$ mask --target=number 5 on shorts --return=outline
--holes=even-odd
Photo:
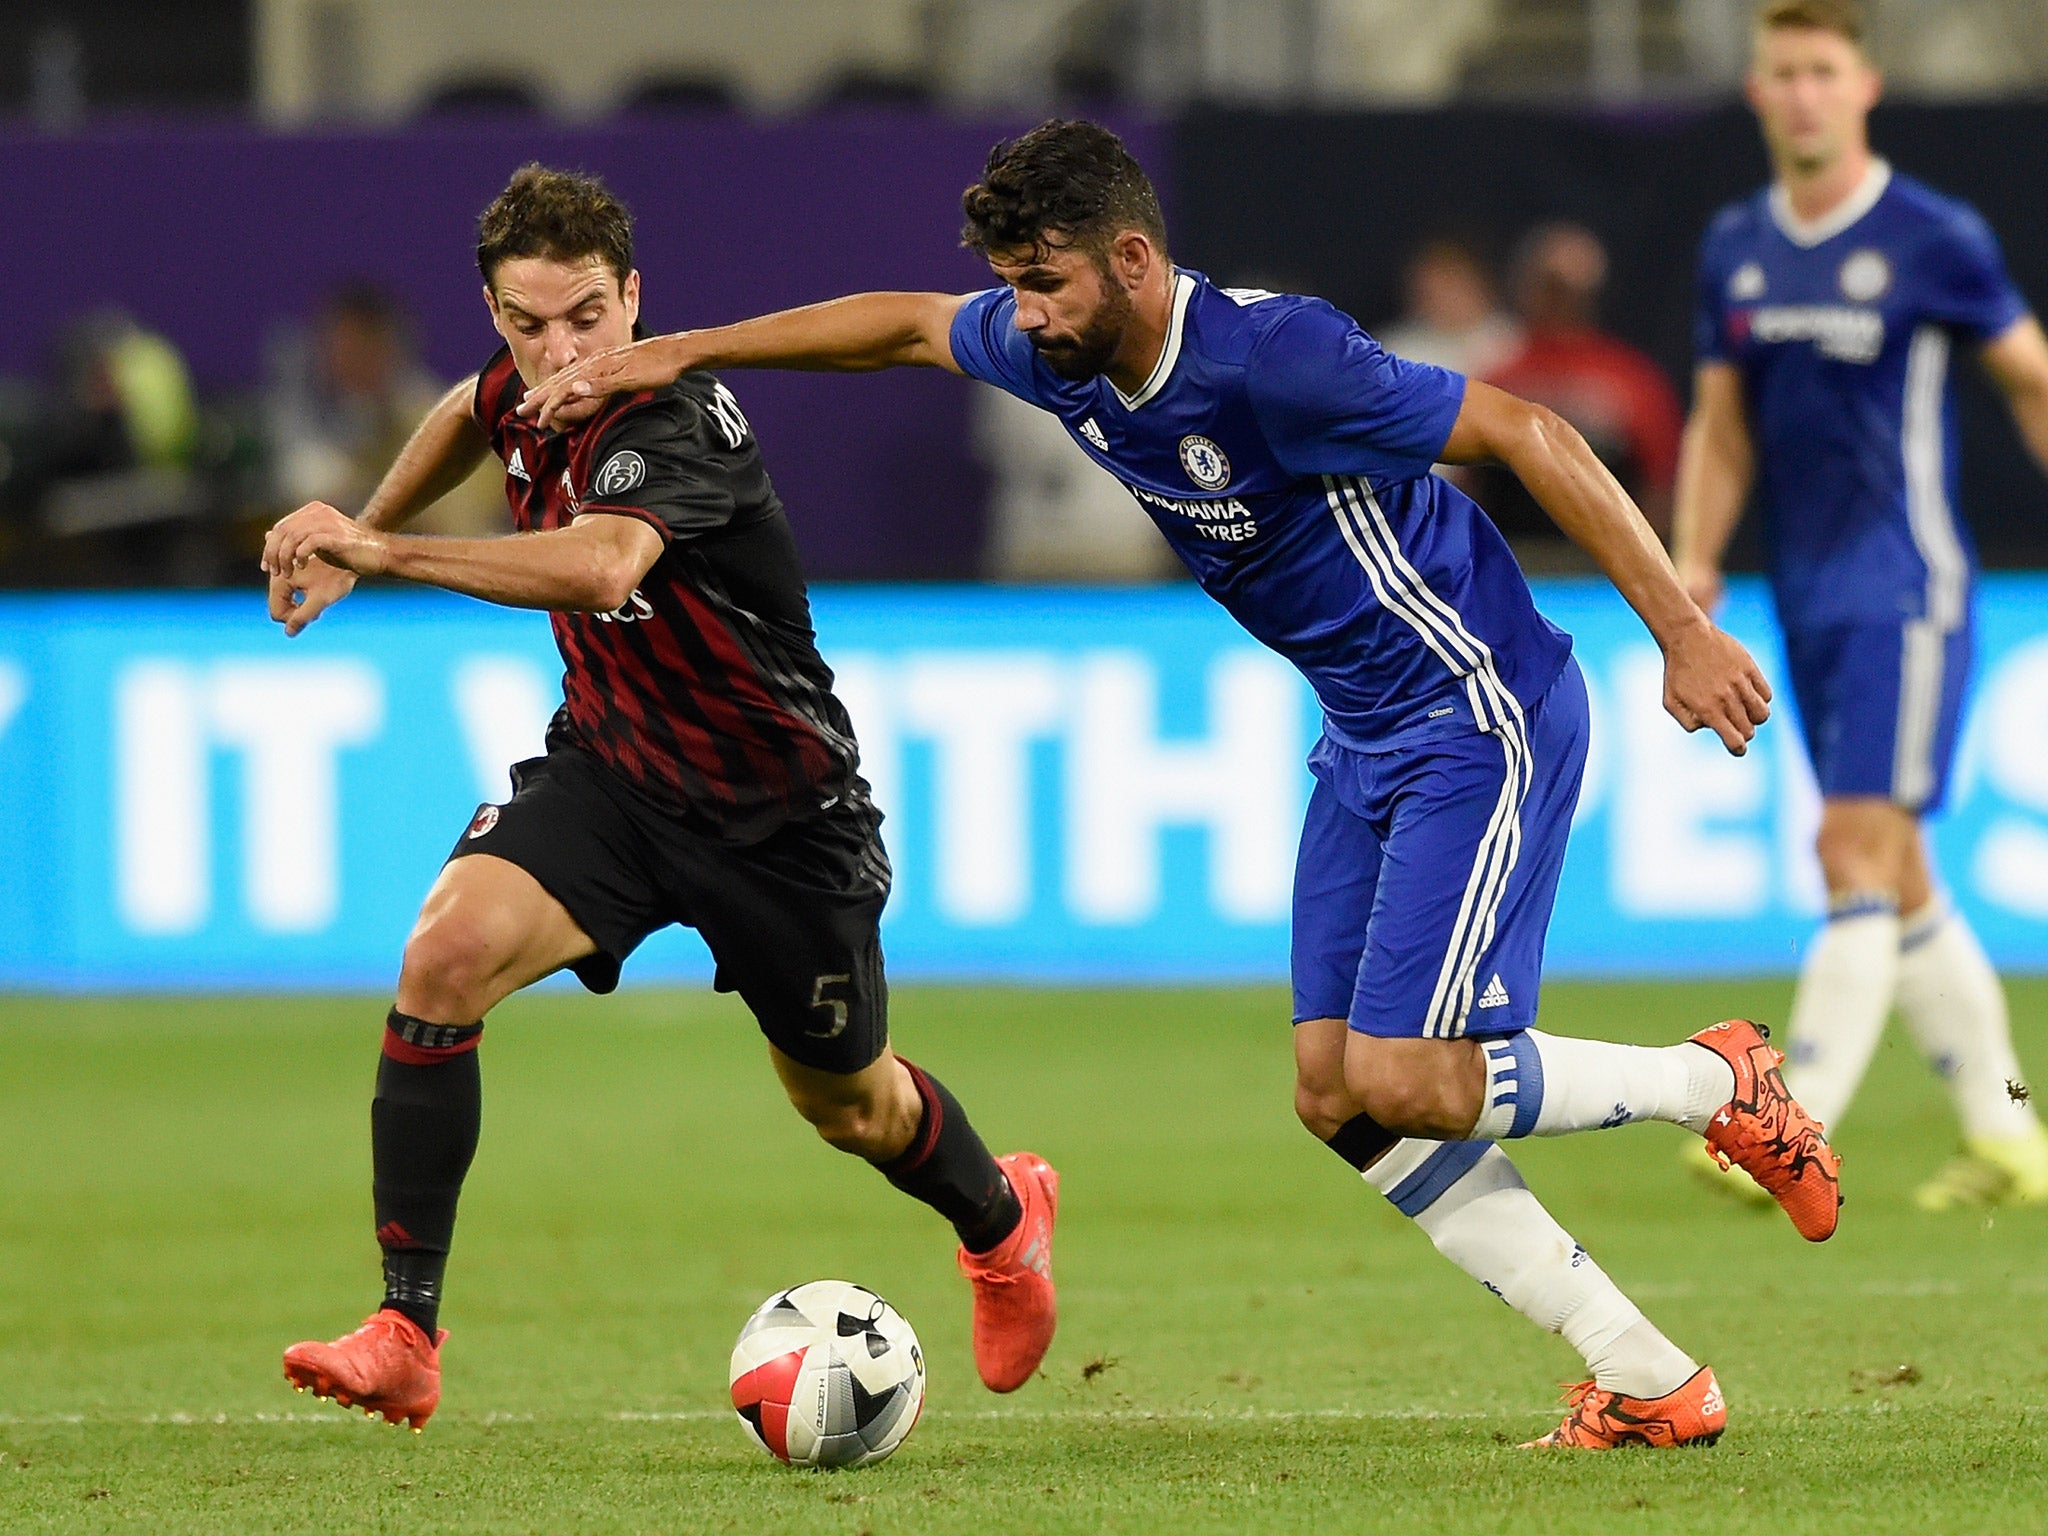
[[[836,1038],[846,1027],[849,1020],[849,1003],[845,996],[837,995],[833,989],[845,989],[850,983],[850,973],[819,975],[814,980],[813,994],[810,1005],[813,1010],[830,1009],[832,1020],[830,1027],[808,1031],[814,1036],[823,1039]]]

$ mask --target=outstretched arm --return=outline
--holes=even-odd
[[[378,530],[395,530],[463,482],[489,451],[489,443],[471,408],[477,379],[473,376],[451,388],[421,422],[368,501],[359,519],[364,526]],[[270,573],[269,594],[270,617],[284,625],[287,636],[295,636],[354,588],[356,572],[321,561],[273,573],[266,559],[265,570]],[[323,503],[310,503],[291,517],[317,510],[335,511]]]
[[[1981,360],[2004,394],[2016,423],[2036,463],[2048,474],[2048,342],[2038,321],[2028,315],[1984,347]]]
[[[1452,463],[1500,462],[1515,473],[1550,518],[1594,558],[1655,637],[1665,656],[1665,707],[1686,730],[1713,729],[1731,754],[1740,756],[1769,711],[1770,688],[1753,660],[1738,642],[1717,628],[1683,588],[1665,550],[1634,503],[1573,427],[1552,411],[1473,380],[1440,459]]]
[[[325,504],[313,503],[271,528],[263,552],[263,568],[275,579],[293,580],[317,564],[361,575],[390,575],[514,607],[561,611],[610,612],[626,605],[638,583],[663,552],[663,536],[638,518],[608,513],[585,513],[566,527],[543,532],[476,539],[407,536],[370,528]]]
[[[606,396],[660,387],[691,370],[762,367],[841,372],[873,371],[896,366],[934,366],[960,372],[951,350],[950,327],[966,296],[925,293],[864,293],[722,326],[655,337],[594,355],[550,377],[527,393],[518,410],[544,427],[585,419]]]
[[[1694,405],[1686,424],[1679,461],[1673,522],[1673,560],[1682,583],[1695,602],[1710,612],[1717,604],[1722,590],[1721,563],[1728,543],[1742,515],[1754,475],[1754,450],[1746,418],[1740,373],[1732,364],[1708,361],[1696,369]]]

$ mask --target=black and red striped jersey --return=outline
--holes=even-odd
[[[611,613],[554,612],[553,631],[565,664],[564,703],[550,728],[548,745],[573,744],[595,755],[641,792],[689,812],[725,840],[751,843],[788,820],[847,797],[864,797],[852,728],[818,648],[792,533],[745,418],[730,392],[709,373],[693,373],[660,390],[612,398],[592,420],[566,431],[542,430],[515,412],[525,387],[503,347],[479,375],[473,410],[506,468],[506,490],[519,531],[558,529],[584,513],[638,517],[661,535],[665,548],[625,605]]]

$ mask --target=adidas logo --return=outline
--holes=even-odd
[[[1725,1410],[1725,1404],[1717,1380],[1710,1379],[1701,1404],[1701,1415],[1709,1418],[1717,1416]]]
[[[508,473],[513,476],[531,482],[531,477],[523,462],[523,458],[520,448],[515,447],[507,465]]]
[[[1049,1275],[1049,1256],[1046,1251],[1041,1235],[1034,1235],[1021,1257],[1023,1267],[1036,1273],[1042,1277]]]
[[[1492,978],[1475,1005],[1480,1009],[1488,1009],[1508,1006],[1511,1000],[1497,972]]]

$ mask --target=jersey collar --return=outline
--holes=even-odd
[[[1840,205],[1819,219],[1808,221],[1796,216],[1783,183],[1773,185],[1768,196],[1772,220],[1789,241],[1803,249],[1813,249],[1849,229],[1872,210],[1888,188],[1893,170],[1884,158],[1875,157],[1860,184]]]
[[[1160,356],[1148,378],[1136,394],[1127,396],[1112,382],[1111,386],[1123,408],[1133,411],[1143,406],[1162,391],[1171,377],[1182,346],[1186,311],[1196,287],[1195,279],[1188,274],[1177,270],[1168,332]]]

